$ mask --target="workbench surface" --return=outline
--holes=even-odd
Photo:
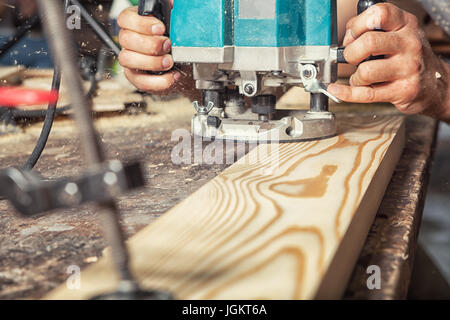
[[[393,177],[348,287],[346,298],[368,299],[373,298],[405,298],[409,281],[430,171],[437,129],[437,122],[429,118],[415,116],[407,118],[407,141],[405,151]],[[122,160],[139,159],[144,160],[148,185],[143,189],[120,198],[119,203],[127,236],[132,236],[176,204],[194,192],[225,169],[227,165],[173,165],[171,159],[171,149],[178,143],[170,140],[173,130],[180,128],[189,130],[192,109],[186,100],[150,102],[148,112],[135,115],[123,114],[107,114],[98,119],[97,124],[109,158],[118,158]],[[40,298],[68,278],[67,267],[74,265],[82,268],[98,260],[106,245],[96,218],[95,208],[90,205],[30,219],[19,219],[6,201],[0,201],[0,298]],[[62,118],[57,121],[46,149],[36,169],[45,177],[54,178],[79,174],[83,169],[82,155],[78,151],[77,134],[70,119]],[[35,123],[14,134],[0,136],[0,167],[23,164],[32,149],[40,131],[42,123]],[[369,265],[379,265],[382,271],[382,290],[369,291],[366,285],[367,275],[366,270]],[[372,114],[389,113],[393,109],[377,108]]]

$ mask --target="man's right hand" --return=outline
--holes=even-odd
[[[168,90],[182,77],[179,71],[171,71],[162,75],[151,75],[144,71],[166,71],[171,69],[174,63],[171,55],[169,54],[171,50],[171,42],[169,38],[164,36],[166,29],[163,23],[154,17],[149,16],[145,17],[139,15],[136,7],[130,7],[122,12],[118,19],[118,23],[121,28],[119,36],[119,41],[122,47],[122,50],[119,56],[119,62],[125,69],[125,74],[128,80],[139,89],[146,92],[155,93],[160,93]]]

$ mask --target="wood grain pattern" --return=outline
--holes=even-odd
[[[266,146],[260,146],[129,241],[134,271],[145,287],[169,290],[179,299],[291,299],[336,298],[341,296],[404,145],[404,126],[402,117],[340,119],[340,136],[327,140]],[[49,295],[47,299],[81,299],[113,290],[117,281],[108,254],[99,262],[82,272],[82,290],[71,291],[62,286]]]
[[[418,238],[434,155],[435,146],[439,124],[437,120],[422,116],[407,116],[405,123],[405,128],[407,135],[404,151],[391,180],[377,214],[355,268],[345,294],[345,299],[363,299],[378,300],[407,299],[412,272],[415,259]],[[367,279],[367,274],[366,270],[368,265],[377,265],[382,269],[381,290],[369,290],[366,283]]]

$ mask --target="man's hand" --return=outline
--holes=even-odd
[[[155,93],[163,93],[174,86],[175,82],[181,79],[181,74],[177,71],[172,71],[163,75],[150,75],[144,71],[165,71],[169,70],[173,67],[174,63],[171,55],[169,54],[171,50],[171,42],[169,38],[164,36],[166,29],[163,23],[154,17],[147,17],[139,16],[137,7],[132,7],[123,11],[118,19],[118,23],[121,28],[119,36],[119,41],[123,49],[119,56],[119,62],[125,69],[125,74],[128,80],[139,89],[143,91]]]
[[[408,114],[424,114],[450,121],[450,100],[449,83],[450,67],[435,56],[419,25],[415,16],[391,4],[386,3],[373,6],[359,16],[350,20],[347,25],[347,31],[344,41],[346,60],[351,64],[360,66],[350,80],[350,86],[335,84],[330,85],[328,89],[330,93],[347,102],[367,103],[376,102],[391,102],[402,112]],[[364,62],[362,61],[371,56],[384,55],[385,59]],[[378,29],[386,32],[374,31]]]

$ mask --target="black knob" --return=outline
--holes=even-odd
[[[337,49],[337,63],[342,64],[347,64],[348,62],[346,60],[344,53],[346,48],[345,47],[341,47]]]
[[[155,10],[155,8],[159,3],[159,1],[151,0],[141,0],[139,1],[138,10],[138,14],[142,16],[148,16],[153,14]]]
[[[377,4],[379,3],[383,3],[388,2],[385,0],[359,0],[358,5],[358,16],[372,6]],[[345,64],[348,63],[345,58],[344,55],[345,48],[342,47],[337,49],[337,63],[341,63]],[[382,59],[385,57],[383,56],[372,56],[365,60],[366,61]]]
[[[166,36],[170,37],[170,22],[171,6],[168,0],[139,0],[138,14],[142,16],[149,16],[151,15],[163,22],[166,27]],[[164,75],[172,70],[167,71],[157,72],[149,71],[145,72],[148,74],[155,75]],[[173,69],[177,68],[174,65]]]
[[[277,100],[276,96],[272,95],[261,95],[252,98],[252,112],[261,115],[269,115],[275,112]]]
[[[207,125],[211,127],[218,128],[219,128],[222,122],[218,117],[214,116],[208,116],[207,121]]]
[[[138,14],[142,16],[147,16],[152,15],[163,22],[167,29],[167,35],[169,35],[170,10],[170,5],[167,0],[140,0],[138,8]]]
[[[358,15],[362,13],[368,9],[370,7],[379,3],[384,3],[387,1],[385,0],[360,0],[358,4]]]

